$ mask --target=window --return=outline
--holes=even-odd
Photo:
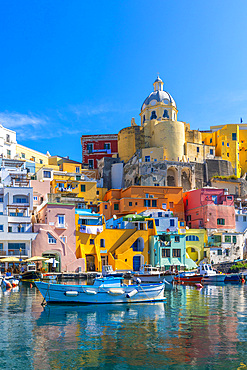
[[[94,245],[94,239],[90,239],[90,245]]]
[[[65,224],[65,215],[59,215],[57,216],[58,218],[58,225],[60,226],[64,226]]]
[[[227,147],[229,147],[229,143],[227,143]]]
[[[238,216],[236,214],[236,221],[238,221]]]
[[[191,215],[188,215],[187,217],[187,221],[191,221]]]
[[[105,239],[100,239],[100,246],[101,248],[105,248]]]
[[[44,178],[51,178],[51,172],[49,171],[44,171],[43,174]]]
[[[210,155],[211,155],[215,154],[213,153],[213,149],[210,149]]]
[[[81,176],[80,175],[76,175],[76,181],[80,181],[81,180]]]
[[[8,250],[14,250],[18,251],[19,254],[20,250],[20,249],[25,250],[25,243],[8,243]]]
[[[89,153],[92,153],[93,151],[93,144],[92,143],[88,143],[87,145],[87,149]]]
[[[170,249],[162,248],[162,258],[169,258],[170,256]]]
[[[145,196],[145,198],[149,198],[149,194],[146,193]]]
[[[19,233],[24,233],[25,231],[24,226],[18,226],[18,230],[17,228],[18,232]]]
[[[243,222],[246,222],[246,216],[243,216]]]
[[[0,197],[0,203],[3,203],[3,197]]]
[[[228,201],[229,200],[232,200],[232,196],[227,196]]]
[[[153,229],[153,222],[154,221],[150,220],[148,222],[148,229]]]
[[[227,153],[227,157],[229,157],[229,153]]]
[[[30,159],[30,160],[35,162],[35,157],[33,155]]]
[[[10,135],[8,134],[6,134],[6,141],[9,142],[10,142]]]
[[[195,248],[191,248],[191,252],[194,253],[195,253]]]
[[[158,217],[162,217],[162,212],[158,212]]]
[[[226,256],[229,256],[229,250],[225,250]]]
[[[215,203],[213,204],[217,204],[217,195],[212,195],[212,201]]]
[[[199,153],[200,149],[201,148],[197,147],[197,153]]]
[[[231,236],[225,236],[225,243],[231,243]]]
[[[107,209],[107,205],[106,204],[104,208]]]
[[[217,251],[218,256],[222,255],[222,251],[223,250],[219,249]]]
[[[143,117],[143,122],[144,124],[146,117],[145,119],[145,114]]]
[[[154,186],[159,186],[159,183],[154,183]]]
[[[132,206],[132,202],[129,202],[129,206]]]
[[[81,192],[85,192],[86,190],[86,185],[82,184],[81,187]]]
[[[11,152],[8,148],[7,150],[7,156],[10,157],[11,156]]]
[[[213,238],[215,243],[221,243],[221,235],[214,235],[214,237]]]
[[[157,200],[152,200],[152,207],[157,207]]]
[[[48,235],[48,243],[51,244],[56,244],[56,240],[50,233],[46,234]]]
[[[199,237],[194,235],[188,235],[190,236],[186,236],[186,241],[199,241]]]
[[[212,143],[212,138],[210,138],[210,143]]]
[[[217,221],[217,225],[225,225],[225,219],[221,218],[218,218]]]
[[[108,150],[111,149],[111,144],[109,143],[104,143],[104,149]]]
[[[175,242],[180,242],[180,237],[181,236],[177,235],[175,237]]]
[[[169,202],[169,207],[170,209],[174,207],[174,203],[173,202]]]
[[[0,243],[0,250],[3,250],[3,243]]]
[[[237,140],[237,134],[236,133],[232,133],[232,140],[235,141]]]
[[[155,111],[152,111],[151,114],[150,120],[155,119],[157,119],[157,116]]]
[[[236,244],[237,242],[237,237],[235,236],[233,236],[233,243]]]
[[[224,142],[222,142],[222,146],[224,146]]]
[[[37,195],[36,197],[35,195],[33,198],[34,201],[37,201],[38,199]]]
[[[76,173],[80,173],[80,167],[76,166]]]
[[[169,115],[167,110],[165,108],[163,116],[164,118],[168,118],[169,120]]]
[[[173,251],[172,256],[175,257],[179,257],[177,258],[181,257],[181,249],[173,249],[172,253]]]
[[[96,194],[99,195],[99,191],[97,191]]]
[[[138,202],[135,202],[136,207],[138,204]]]
[[[170,227],[174,227],[175,225],[175,220],[174,219],[170,219]]]
[[[159,219],[155,219],[155,225],[158,226],[159,226]]]
[[[61,236],[60,238],[63,243],[66,243],[67,237],[65,236]]]
[[[149,199],[145,199],[144,202],[144,207],[150,207],[151,205],[151,201]]]
[[[114,206],[114,210],[119,210],[119,204],[115,203]]]
[[[25,153],[21,153],[21,158],[25,158]]]
[[[150,156],[145,156],[145,162],[150,162]]]
[[[90,170],[91,169],[95,168],[94,167],[94,160],[93,159],[89,159],[88,162]]]
[[[0,232],[3,232],[4,230],[4,225],[0,225]]]
[[[12,232],[12,226],[9,226],[8,228],[8,232]]]
[[[162,208],[165,209],[166,209],[167,206],[166,203],[162,203]]]
[[[43,160],[41,158],[39,161],[40,164],[43,164]]]
[[[13,203],[23,204],[24,203],[28,203],[27,197],[25,196],[17,196],[19,195],[13,197]]]

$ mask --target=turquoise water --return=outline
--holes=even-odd
[[[41,308],[42,297],[35,287],[21,286],[19,290],[5,291],[0,288],[0,369],[156,369],[247,369],[247,285],[208,285],[199,291],[192,287],[181,287],[165,292],[167,303],[120,305],[84,306],[49,306]]]

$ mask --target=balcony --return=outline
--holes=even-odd
[[[22,250],[20,255],[20,251],[18,248],[17,250],[15,249],[11,250],[10,248],[8,251],[2,251],[6,253],[6,256],[13,256],[20,257],[21,255],[21,259],[23,257],[28,257],[28,251],[26,250]]]
[[[66,222],[62,224],[57,222],[55,224],[55,228],[60,229],[67,229],[68,228],[68,224]]]

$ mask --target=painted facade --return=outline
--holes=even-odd
[[[97,161],[105,157],[113,157],[118,155],[118,136],[115,134],[107,134],[103,135],[81,135],[82,155],[82,162],[88,165],[89,169],[97,169]]]
[[[235,222],[235,216],[234,199],[232,195],[228,195],[225,191],[221,189],[211,188],[207,187],[209,188],[205,188],[194,190],[184,193],[184,205],[185,209],[186,223],[190,228],[195,229],[204,228],[208,230],[213,229],[235,230],[236,225]]]
[[[204,249],[206,251],[205,255],[209,263],[216,264],[223,262],[234,262],[234,260],[242,260],[243,258],[246,247],[246,239],[242,233],[222,232],[220,233],[216,233],[208,238],[208,247]]]
[[[17,155],[20,159],[25,161],[31,165],[33,164],[34,168],[34,172],[30,173],[34,173],[40,169],[41,167],[46,166],[49,164],[49,159],[50,155],[48,151],[46,154],[45,154],[19,144],[16,144],[16,153]]]
[[[183,195],[181,187],[173,187],[131,186],[125,189],[111,189],[105,194],[104,201],[99,206],[99,212],[104,215],[106,219],[110,219],[115,215],[119,217],[132,213],[139,213],[150,208],[167,210],[171,210],[176,218],[182,221],[184,220],[184,214]]]
[[[114,270],[138,270],[145,263],[149,263],[149,237],[157,232],[153,220],[146,220],[143,216],[124,217],[120,220],[112,220],[112,225],[108,224],[109,229],[104,225],[100,225],[101,215],[97,214],[88,216],[86,213],[76,214],[77,256],[84,259],[87,272],[93,270],[98,271],[102,271],[102,265],[107,264],[112,265]],[[95,233],[92,233],[92,225],[88,227],[84,227],[82,233],[82,222],[85,223],[87,219],[95,218],[94,222],[99,224],[94,226]],[[101,227],[103,227],[103,231],[100,232]]]
[[[205,229],[186,229],[186,251],[190,258],[198,264],[204,257],[204,250],[207,245],[207,233]]]
[[[56,259],[58,263],[56,267],[56,271],[63,271],[72,272],[81,270],[85,270],[84,261],[76,256],[75,216],[75,205],[64,203],[47,203],[36,213],[36,221],[33,226],[34,231],[38,234],[32,245],[32,255],[37,255]]]
[[[16,140],[16,132],[6,128],[1,125],[0,126],[0,154],[2,158],[11,159],[16,158],[17,151],[16,150],[17,143]]]

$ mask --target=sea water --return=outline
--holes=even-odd
[[[165,292],[167,302],[123,305],[91,305],[81,306],[53,305],[42,307],[42,298],[39,292],[34,286],[27,284],[9,291],[0,289],[0,369],[117,369],[247,369],[247,285],[234,285],[230,284],[208,285],[199,290],[194,287],[179,286]]]

